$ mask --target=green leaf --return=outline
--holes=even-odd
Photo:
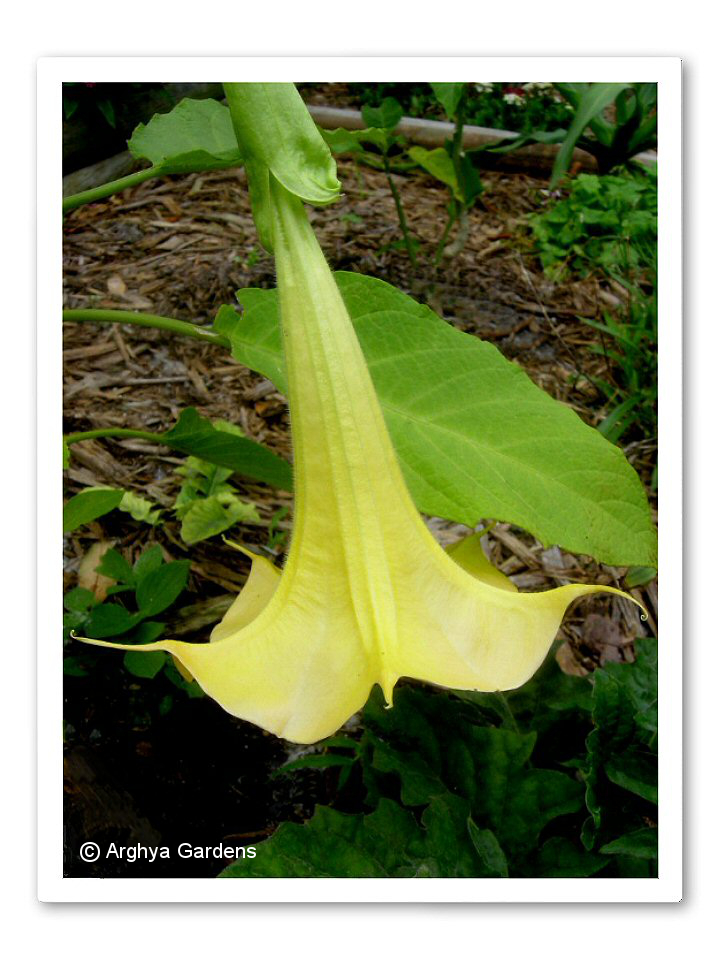
[[[609,759],[605,765],[605,771],[609,779],[617,785],[656,805],[658,801],[657,768],[657,757],[637,749],[629,749],[619,756]]]
[[[273,776],[284,775],[300,769],[325,769],[335,767],[348,767],[353,765],[355,758],[344,755],[336,754],[312,754],[298,759],[284,765],[274,772]]]
[[[88,675],[88,671],[82,660],[77,657],[65,657],[63,660],[63,674],[69,676],[83,677]]]
[[[642,859],[658,859],[658,833],[656,828],[642,828],[626,834],[613,841],[606,844],[600,850],[601,854],[625,855]]]
[[[367,128],[377,128],[390,131],[394,129],[402,118],[402,109],[398,101],[391,97],[383,99],[379,106],[375,107],[368,105],[364,105],[362,109],[362,118]]]
[[[408,152],[411,158],[427,172],[449,187],[457,200],[463,201],[463,195],[459,185],[451,156],[444,148],[436,148],[430,151],[420,146],[412,146]]]
[[[243,162],[233,130],[230,112],[227,107],[212,99],[200,100],[184,99],[167,114],[156,114],[147,125],[141,123],[135,130],[127,145],[135,159],[149,160],[158,169],[158,173],[184,173],[241,166]]]
[[[72,497],[65,505],[63,511],[63,530],[66,534],[108,513],[118,506],[123,496],[123,490],[101,488],[91,488]]]
[[[640,586],[644,586],[657,577],[657,569],[654,567],[631,567],[625,575],[624,580],[625,586],[629,589]]]
[[[629,84],[613,83],[590,83],[587,88],[579,97],[572,122],[555,160],[550,185],[552,190],[569,169],[574,149],[580,137],[590,121],[601,115],[604,109],[611,104],[621,91],[627,88]]]
[[[455,115],[466,85],[465,83],[432,83],[430,84],[436,97],[441,104],[449,119],[454,119]]]
[[[138,621],[138,616],[131,614],[123,607],[114,603],[104,603],[96,606],[92,609],[87,620],[85,629],[90,637],[100,639],[122,635],[134,627]]]
[[[326,807],[317,807],[313,818],[304,825],[283,823],[269,840],[257,845],[255,858],[241,858],[221,872],[221,878],[260,877],[368,877],[413,876],[416,870],[412,853],[420,842],[421,833],[411,814],[389,800],[383,800],[375,812],[367,816],[342,814]]]
[[[133,570],[130,565],[120,553],[114,549],[110,549],[105,552],[100,563],[96,568],[96,572],[105,576],[122,584],[130,584],[134,583],[134,575]]]
[[[63,440],[63,471],[69,468],[71,457],[70,448],[64,437]]]
[[[608,858],[587,851],[577,846],[568,839],[555,837],[547,841],[539,850],[537,875],[544,877],[586,877],[594,875],[608,864]]]
[[[134,581],[138,582],[152,571],[157,569],[163,564],[163,551],[161,545],[157,544],[144,550],[142,554],[137,558],[133,566]]]
[[[138,495],[130,491],[125,491],[118,507],[121,510],[128,513],[136,520],[147,523],[154,527],[158,522],[162,513],[162,508],[156,506],[153,502]]]
[[[467,825],[468,833],[477,854],[486,872],[484,875],[490,877],[508,877],[508,867],[505,855],[493,832],[488,829],[481,830],[475,823],[472,818],[468,816]]]
[[[382,281],[342,271],[336,277],[366,358],[412,498],[421,511],[473,526],[483,517],[511,522],[531,532],[546,545],[556,544],[607,563],[640,565],[655,563],[656,536],[642,483],[621,452],[580,420],[574,412],[552,399],[492,345],[453,328],[424,306]],[[281,392],[286,392],[276,294],[274,290],[248,289],[237,293],[244,309],[241,318],[231,306],[221,307],[214,326],[230,339],[234,358],[270,378]]]
[[[150,643],[158,639],[165,633],[166,626],[165,623],[147,620],[139,624],[128,638],[128,642],[140,644]]]
[[[175,426],[170,430],[158,436],[158,442],[164,443],[176,450],[228,468],[236,472],[287,490],[292,489],[292,471],[289,463],[261,445],[247,438],[235,435],[224,429],[215,427],[210,420],[200,415],[195,408],[190,407],[183,410]],[[237,314],[232,310],[237,320]]]
[[[178,597],[186,585],[191,561],[183,560],[165,564],[147,574],[139,582],[135,592],[136,602],[143,618],[152,617],[169,607]]]
[[[77,587],[70,590],[64,597],[64,606],[66,610],[73,612],[84,613],[94,605],[96,600],[94,593],[88,589]]]
[[[181,537],[187,544],[193,544],[225,531],[238,522],[257,523],[261,520],[254,504],[243,501],[235,495],[226,493],[197,499],[188,506],[183,516],[181,530]]]
[[[123,662],[126,669],[134,676],[141,678],[152,679],[163,669],[167,660],[167,655],[161,651],[140,652],[128,651],[124,655]]]

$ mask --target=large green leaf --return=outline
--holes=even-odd
[[[620,451],[574,413],[538,388],[518,366],[506,360],[494,346],[453,328],[424,306],[382,281],[357,274],[341,272],[335,275],[366,357],[400,462],[415,502],[422,511],[473,526],[483,517],[511,522],[533,533],[546,545],[555,544],[615,565],[654,565],[657,539],[641,482]],[[250,288],[237,293],[244,310],[241,317],[232,306],[221,307],[214,328],[229,338],[234,358],[270,378],[281,391],[286,393],[276,291]]]

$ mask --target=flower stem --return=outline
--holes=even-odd
[[[164,330],[177,334],[190,337],[219,346],[228,348],[230,344],[226,337],[209,330],[188,322],[158,315],[119,310],[99,309],[69,309],[63,311],[63,321],[77,323],[89,322],[96,323],[124,323]]]
[[[63,215],[81,206],[107,197],[152,178],[162,175],[155,166],[140,170],[120,178],[70,196],[63,199],[62,206]]]

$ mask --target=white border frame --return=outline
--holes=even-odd
[[[263,57],[254,58],[52,57],[38,60],[37,187],[38,287],[37,291],[38,479],[38,616],[38,898],[45,902],[566,902],[676,902],[682,899],[682,726],[679,719],[682,699],[682,596],[667,585],[682,583],[682,457],[681,62],[679,58],[423,57]],[[62,602],[56,545],[61,541],[62,465],[59,438],[62,411],[61,326],[58,321],[62,302],[61,163],[61,82],[73,80],[114,81],[221,81],[230,75],[239,80],[350,81],[441,79],[508,82],[520,76],[533,81],[657,81],[659,110],[659,444],[662,451],[659,490],[661,588],[659,618],[670,644],[661,645],[659,679],[660,878],[656,879],[292,879],[238,880],[224,884],[211,879],[87,879],[63,877],[62,744],[59,734],[62,711],[62,671],[57,645],[57,614]]]

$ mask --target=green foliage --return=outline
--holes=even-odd
[[[255,505],[241,499],[227,481],[233,471],[228,468],[219,467],[195,457],[189,457],[185,465],[176,470],[184,479],[174,507],[177,516],[182,520],[181,531],[182,539],[190,545],[228,530],[238,522],[253,523],[261,522]]]
[[[416,505],[424,512],[474,526],[484,517],[516,523],[548,544],[555,543],[610,563],[654,565],[655,537],[642,485],[619,450],[533,384],[520,368],[504,359],[494,346],[458,331],[438,318],[432,311],[382,281],[343,271],[335,275],[366,357],[395,448]],[[272,379],[278,389],[286,393],[276,291],[251,289],[238,293],[244,309],[241,319],[230,305],[220,309],[214,327],[229,338],[234,358]]]
[[[589,272],[600,271],[611,275],[621,270],[623,275],[648,276],[655,260],[657,240],[657,174],[651,171],[634,175],[601,176],[581,174],[570,184],[568,196],[529,220],[536,246],[544,268],[555,278],[567,270],[585,277]]]
[[[465,119],[467,123],[483,127],[527,133],[540,130],[552,130],[567,123],[571,107],[557,93],[550,83],[517,83],[453,84],[425,83],[390,83],[348,84],[349,88],[359,99],[362,104],[376,105],[389,96],[396,98],[406,116],[440,119],[443,113],[451,115],[442,102],[443,98],[448,99],[448,106],[452,107],[452,102],[440,88],[465,86],[467,102]]]
[[[655,437],[657,433],[657,177],[655,170],[642,173],[607,176],[581,175],[572,182],[567,196],[530,220],[536,246],[543,266],[550,276],[595,274],[612,280],[626,290],[625,305],[614,312],[604,311],[603,320],[584,319],[585,323],[601,333],[600,341],[590,348],[607,360],[607,375],[592,379],[612,410],[598,428],[611,442],[619,442],[634,427],[642,435]]]
[[[555,87],[568,101],[572,111],[572,119],[568,128],[550,129],[546,126],[538,129],[528,129],[522,136],[503,140],[487,148],[490,152],[507,153],[533,142],[561,144],[553,168],[550,185],[553,189],[569,171],[575,146],[579,147],[595,156],[600,174],[605,174],[617,167],[627,166],[638,153],[655,147],[657,140],[657,89],[654,83],[590,83],[555,83]]]
[[[91,591],[76,587],[65,595],[64,640],[69,643],[71,633],[98,639],[122,637],[123,642],[142,644],[154,641],[164,633],[165,624],[153,619],[173,605],[187,585],[190,562],[185,560],[164,562],[161,546],[156,545],[144,551],[131,566],[123,555],[114,549],[107,550],[95,571],[116,582],[107,591],[107,600],[99,602]],[[166,654],[134,654],[130,652],[125,656],[125,664],[129,671],[138,677],[152,677],[164,667],[167,661]],[[65,663],[66,671],[74,675],[82,675],[88,671],[84,660],[91,662],[95,651],[86,653],[83,657],[72,657]],[[111,599],[121,594],[130,595],[132,599],[126,603]]]
[[[645,795],[652,780],[652,763],[644,769],[643,791],[614,784],[605,774],[628,762],[627,748],[640,742],[648,747],[655,734],[656,655],[653,641],[640,639],[636,664],[608,666],[589,679],[564,676],[552,657],[528,685],[503,697],[492,694],[461,694],[406,686],[397,690],[393,710],[387,711],[377,689],[364,710],[364,731],[359,742],[340,736],[326,741],[320,754],[313,754],[280,769],[285,775],[307,767],[338,769],[345,784],[349,770],[357,768],[366,789],[364,811],[351,813],[320,806],[306,824],[283,823],[257,850],[256,858],[239,860],[222,872],[221,877],[531,877],[656,876],[657,828],[637,825],[639,812],[656,823],[656,813]],[[611,809],[600,805],[601,828],[593,835],[585,820],[597,804],[596,789],[604,776],[611,789],[626,794]]]

